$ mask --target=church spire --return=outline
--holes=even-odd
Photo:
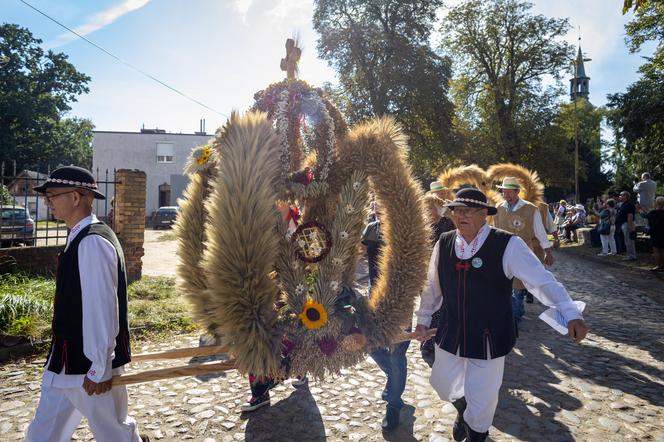
[[[580,41],[581,37],[579,35],[579,43],[577,56],[574,62],[574,77],[570,79],[570,99],[574,102],[578,96],[587,100],[589,97],[589,83],[590,77],[586,76],[584,62],[591,60],[583,57]]]

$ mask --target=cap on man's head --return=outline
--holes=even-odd
[[[515,177],[505,177],[504,179],[503,177],[502,185],[498,185],[497,188],[502,189],[507,189],[520,190],[521,186],[519,180]]]
[[[497,213],[497,209],[487,202],[486,195],[477,188],[469,187],[459,190],[456,194],[454,200],[445,204],[445,207],[453,208],[458,207],[485,208],[488,209],[488,215],[494,215]]]
[[[430,185],[430,189],[429,192],[433,192],[445,190],[447,189],[441,182],[437,181],[433,181]]]
[[[75,166],[64,166],[53,171],[43,184],[32,189],[39,193],[46,193],[46,189],[57,188],[78,188],[90,191],[93,193],[95,199],[105,199],[104,195],[98,191],[98,186],[92,174],[87,170],[83,168]]]

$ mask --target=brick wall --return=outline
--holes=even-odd
[[[142,263],[145,223],[146,183],[146,173],[138,170],[120,169],[116,171],[115,181],[119,183],[116,185],[115,206],[115,231],[124,251],[128,282],[134,281],[141,278],[142,272]]]
[[[64,249],[64,245],[34,247],[16,247],[0,249],[0,272],[6,272],[23,271],[32,274],[38,274],[48,276],[55,275],[57,263],[57,254]]]

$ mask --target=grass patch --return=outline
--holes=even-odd
[[[26,336],[33,340],[41,340],[49,337],[52,313],[52,304],[55,291],[55,278],[38,277],[19,274],[0,274],[0,333],[18,336]],[[146,276],[128,286],[128,314],[130,326],[135,337],[149,337],[155,334],[192,332],[197,328],[191,317],[188,304],[180,293],[176,292],[175,279],[170,277],[157,277]]]
[[[0,332],[12,335],[27,336],[34,340],[40,340],[50,336],[50,325],[52,314],[52,302],[55,290],[55,282],[53,278],[39,277],[32,277],[22,274],[1,274],[0,279]]]
[[[174,231],[170,230],[161,234],[157,239],[159,240],[157,241],[172,241],[177,239],[177,237]]]

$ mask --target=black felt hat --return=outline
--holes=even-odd
[[[488,209],[488,215],[494,215],[497,213],[497,209],[493,206],[487,203],[487,199],[485,194],[476,188],[468,187],[470,188],[464,188],[458,191],[455,196],[455,199],[445,204],[445,206],[450,208],[461,207],[484,208]]]
[[[45,193],[48,188],[79,188],[91,191],[94,195],[94,199],[105,199],[104,195],[98,191],[98,186],[92,174],[86,169],[74,166],[64,166],[53,171],[43,184],[32,189],[39,193]]]

